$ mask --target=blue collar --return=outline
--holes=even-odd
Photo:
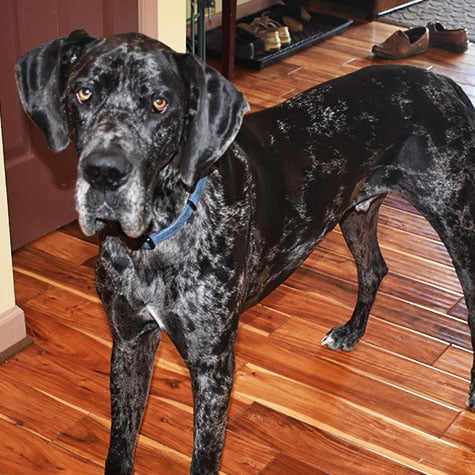
[[[197,208],[198,202],[205,187],[207,181],[207,177],[202,177],[197,183],[194,190],[188,198],[185,208],[175,221],[172,224],[158,232],[154,232],[149,235],[142,246],[142,249],[149,250],[153,250],[157,245],[174,236],[185,224]]]

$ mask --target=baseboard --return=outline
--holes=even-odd
[[[26,335],[25,320],[23,310],[15,305],[14,307],[0,314],[0,362],[4,361],[30,344],[31,344],[32,339]]]
[[[33,337],[29,336],[24,337],[24,338],[8,348],[4,351],[0,353],[0,364],[12,358],[16,355],[34,343]]]

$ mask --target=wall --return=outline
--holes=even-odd
[[[237,0],[237,19],[253,14],[258,11],[264,10],[268,8],[279,1],[277,0]],[[216,6],[212,12],[212,16],[210,21],[206,20],[205,26],[207,30],[221,26],[222,22],[222,0],[216,0]],[[186,1],[186,17],[189,18],[191,14],[190,12],[189,1]]]
[[[177,51],[182,52],[186,52],[186,21],[190,14],[190,7],[189,0],[138,0],[139,12],[139,31],[151,37],[156,38]],[[237,0],[238,10],[238,18],[266,8],[276,2],[276,0]],[[206,28],[213,28],[221,24],[222,0],[217,0],[211,21],[206,23]]]
[[[177,51],[182,52],[186,52],[186,7],[189,0],[138,0],[139,10],[139,31],[153,38],[157,38],[161,41]]]
[[[213,13],[217,13],[222,11],[222,0],[215,0],[215,8],[213,9]],[[241,5],[245,3],[248,3],[254,0],[237,0],[237,5]],[[190,15],[190,9],[189,2],[188,0],[186,1],[187,17],[191,16]],[[196,6],[196,1],[195,3],[195,8]]]
[[[0,121],[0,361],[3,361],[27,344],[29,340],[26,336],[25,323],[23,311],[15,305],[10,241],[6,185],[3,149],[2,130]]]

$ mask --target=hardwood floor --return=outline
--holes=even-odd
[[[475,472],[475,415],[465,409],[472,355],[462,293],[448,255],[432,229],[407,203],[391,195],[382,207],[379,231],[382,249],[390,268],[374,307],[366,336],[352,353],[332,352],[319,344],[327,329],[347,321],[356,297],[356,271],[339,229],[335,229],[295,274],[264,301],[243,315],[236,349],[237,370],[222,468],[224,474],[307,475],[324,474],[470,474]],[[54,232],[15,253],[14,262],[17,302],[24,310],[35,344],[0,366],[0,474],[12,475],[66,473],[73,474],[101,474],[108,441],[109,419],[108,373],[111,342],[107,323],[94,289],[93,270],[96,245],[82,237],[75,224]],[[192,413],[190,384],[187,371],[170,341],[165,337],[160,347],[147,410],[136,455],[137,474],[187,474],[192,444]],[[235,83],[247,96],[254,110],[272,105],[315,84],[374,63],[369,54],[372,43],[383,40],[397,28],[377,22],[351,26],[345,33],[260,72],[238,69]],[[459,82],[475,102],[475,45],[462,56],[431,49],[428,53],[403,61],[447,74]]]

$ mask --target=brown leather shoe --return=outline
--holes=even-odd
[[[404,58],[423,53],[427,51],[429,44],[429,33],[427,27],[419,27],[403,31],[399,30],[397,31],[382,43],[374,45],[372,49],[373,55],[388,59],[395,59]]]
[[[428,23],[427,27],[429,31],[429,47],[439,48],[458,53],[462,53],[468,49],[468,41],[467,30],[463,28],[457,29],[445,29],[440,23],[436,22],[437,23]]]

